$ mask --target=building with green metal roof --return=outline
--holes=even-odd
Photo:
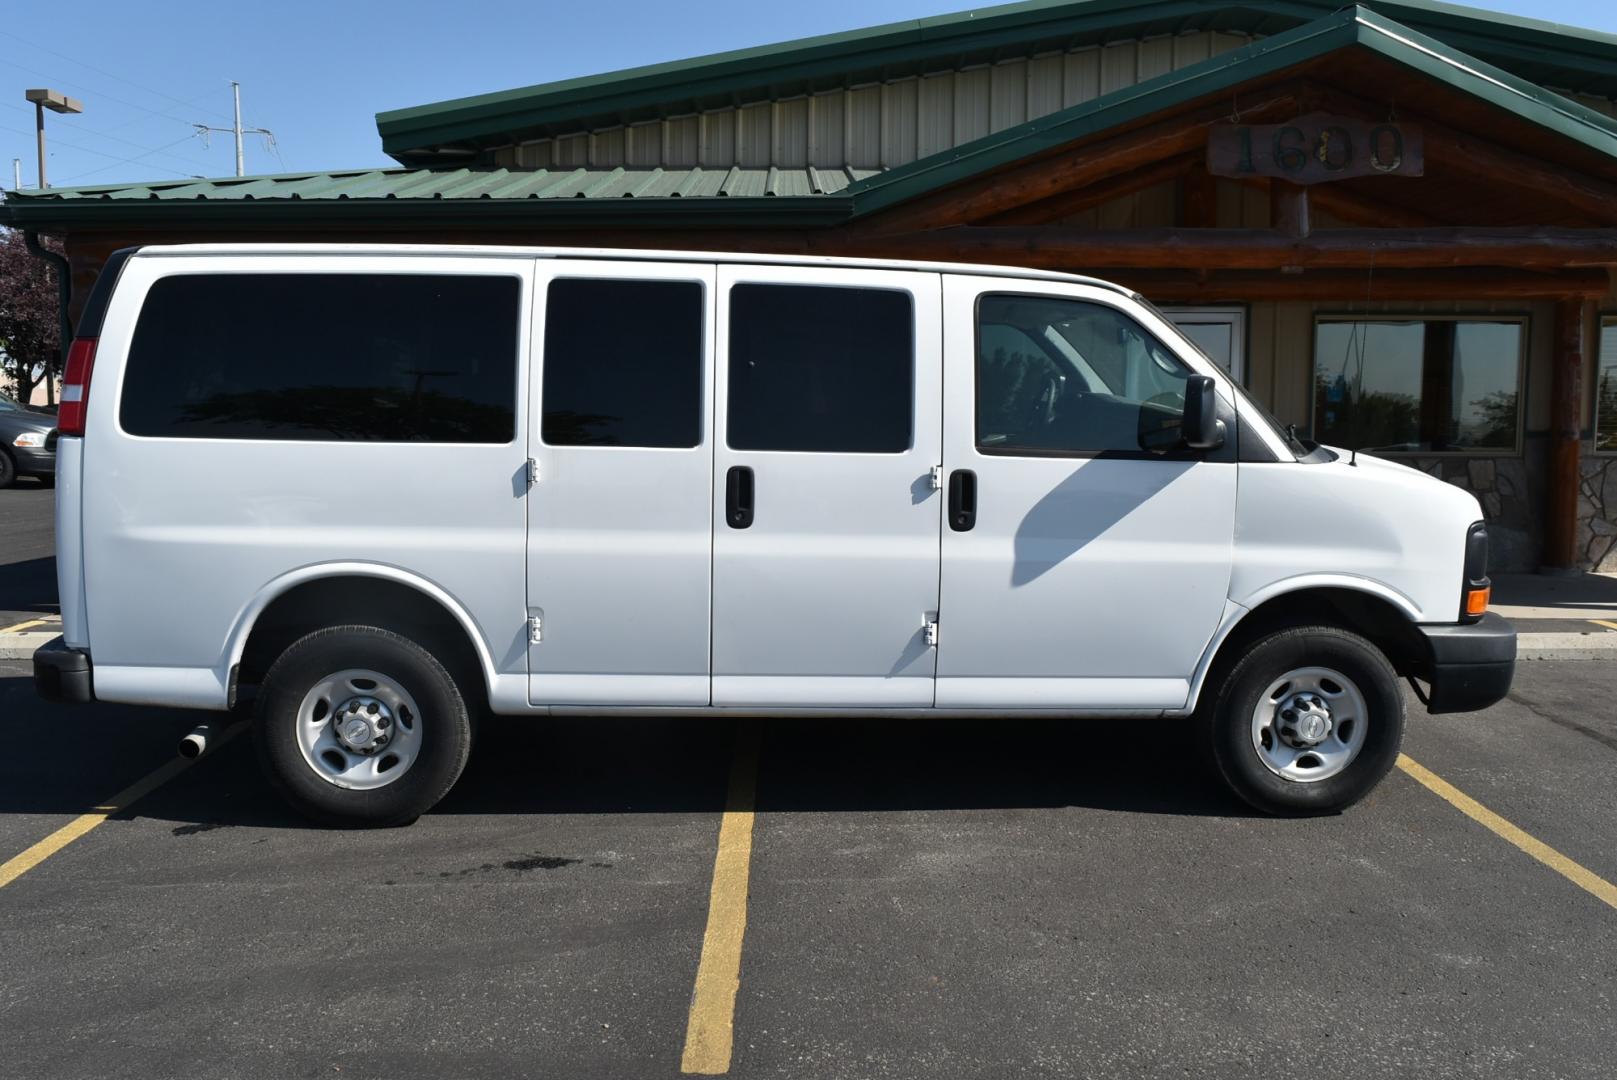
[[[1617,246],[1617,37],[1422,0],[1343,7],[1320,0],[1036,0],[400,109],[376,117],[383,147],[400,168],[17,191],[0,204],[0,223],[64,237],[79,298],[109,252],[126,244],[200,240],[404,240],[815,252],[1021,264],[1110,276],[1154,299],[1279,415],[1326,442],[1395,446],[1387,452],[1478,492],[1508,566],[1617,566],[1617,364],[1617,300],[1610,277]]]

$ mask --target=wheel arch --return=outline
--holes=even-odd
[[[1197,669],[1186,709],[1194,711],[1209,683],[1214,685],[1248,644],[1269,633],[1290,626],[1309,624],[1333,625],[1361,635],[1377,647],[1402,677],[1417,673],[1426,660],[1427,645],[1417,626],[1419,610],[1408,597],[1376,582],[1349,576],[1321,576],[1274,584],[1250,598],[1250,604],[1230,604],[1224,620]]]
[[[227,668],[232,704],[238,682],[255,683],[283,649],[308,632],[335,624],[372,622],[418,640],[422,646],[434,652],[459,681],[477,680],[486,700],[493,690],[494,664],[486,641],[467,609],[444,588],[416,574],[384,564],[349,562],[307,566],[287,573],[266,584],[238,616],[229,639]]]

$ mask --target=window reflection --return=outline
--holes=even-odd
[[[1315,329],[1314,434],[1320,442],[1351,448],[1375,448],[1394,451],[1514,451],[1518,448],[1519,388],[1525,326],[1522,320],[1476,319],[1320,320]]]

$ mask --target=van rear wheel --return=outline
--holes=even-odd
[[[1396,762],[1405,729],[1405,707],[1398,676],[1384,655],[1367,639],[1338,627],[1311,626],[1279,630],[1256,641],[1228,673],[1202,720],[1215,766],[1231,790],[1254,807],[1273,814],[1320,814],[1336,812],[1361,800],[1384,778]]]
[[[374,626],[336,626],[311,633],[291,645],[268,670],[258,693],[255,732],[261,762],[274,785],[299,812],[322,824],[357,827],[407,824],[441,800],[460,775],[470,750],[471,732],[467,709],[455,681],[433,655],[408,638]]]

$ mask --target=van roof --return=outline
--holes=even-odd
[[[1134,291],[1112,282],[1086,276],[1038,269],[976,264],[805,255],[611,248],[479,245],[309,243],[218,243],[142,246],[134,253],[140,257],[195,256],[291,255],[308,254],[369,256],[388,255],[411,256],[520,256],[536,258],[635,261],[738,263],[774,265],[861,268],[978,275],[1064,282],[1091,285],[1133,297]]]

